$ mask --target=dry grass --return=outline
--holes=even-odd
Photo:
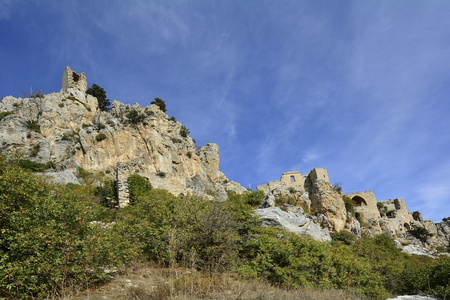
[[[114,278],[107,284],[102,286],[95,290],[89,290],[81,292],[72,291],[68,292],[62,297],[54,297],[50,299],[67,300],[79,299],[84,300],[102,300],[106,299],[115,300],[124,299],[128,300],[167,299],[184,299],[188,300],[203,299],[215,299],[219,300],[240,299],[269,300],[282,299],[291,300],[304,299],[308,300],[349,299],[357,300],[364,299],[341,290],[315,290],[302,288],[291,290],[280,289],[258,280],[245,280],[236,278],[232,273],[216,274],[204,273],[189,269],[175,268],[171,269],[148,265],[141,265],[124,271],[119,275],[113,274]]]

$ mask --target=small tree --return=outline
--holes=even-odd
[[[424,227],[417,226],[413,224],[411,224],[412,226],[411,230],[408,231],[408,233],[415,237],[424,243],[427,241],[428,237],[430,237],[434,235],[431,233]]]
[[[153,99],[155,100],[151,102],[151,104],[155,104],[155,105],[159,106],[160,110],[164,112],[166,112],[166,106],[165,102],[161,99],[157,97]]]
[[[96,84],[94,84],[85,92],[97,98],[98,102],[98,106],[101,111],[110,111],[110,100],[106,98],[106,93],[103,88]]]

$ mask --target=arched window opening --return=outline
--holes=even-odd
[[[295,182],[295,180],[294,176],[290,176],[291,182]]]
[[[367,206],[367,203],[365,199],[359,196],[356,196],[351,199],[356,203],[357,206]]]

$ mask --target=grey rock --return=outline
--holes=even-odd
[[[407,245],[402,248],[402,252],[412,255],[421,255],[428,256],[433,258],[434,256],[429,254],[428,251],[421,247],[420,246],[411,244],[412,245]]]
[[[398,240],[394,239],[394,243],[397,248],[400,249],[402,248],[402,246],[400,242]]]
[[[311,236],[314,239],[320,241],[331,241],[331,237],[329,233],[328,229],[321,229],[319,225],[316,224],[307,218],[299,212],[295,213],[291,212],[283,212],[280,208],[276,207],[270,207],[266,208],[260,208],[255,211],[256,215],[261,219],[263,227],[272,227],[281,229],[285,229],[290,232],[298,234]]]
[[[265,198],[260,208],[264,208],[275,207],[275,196],[271,193],[269,193]]]
[[[69,183],[78,184],[79,186],[80,182],[75,175],[71,170],[66,170],[64,171],[58,172],[38,173],[36,174],[41,175],[47,177],[46,181],[47,180],[54,183],[58,184],[65,185]]]

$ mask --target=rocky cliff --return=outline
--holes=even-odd
[[[77,175],[79,167],[92,172],[103,172],[113,178],[118,163],[124,163],[121,176],[137,173],[148,178],[154,187],[166,189],[175,194],[191,192],[217,195],[221,198],[225,198],[228,190],[232,190],[240,193],[246,190],[235,182],[229,181],[219,169],[220,154],[217,144],[207,144],[198,150],[194,141],[184,129],[182,124],[171,119],[156,105],[141,107],[137,104],[132,106],[116,101],[112,103],[110,112],[99,110],[97,99],[87,93],[87,81],[84,73],[78,74],[67,67],[64,73],[61,92],[45,95],[34,95],[29,98],[15,98],[10,96],[3,98],[0,104],[0,113],[11,112],[0,120],[0,151],[4,154],[18,152],[25,158],[40,163],[54,162],[56,172],[70,171]],[[135,118],[130,115],[133,110]]]

